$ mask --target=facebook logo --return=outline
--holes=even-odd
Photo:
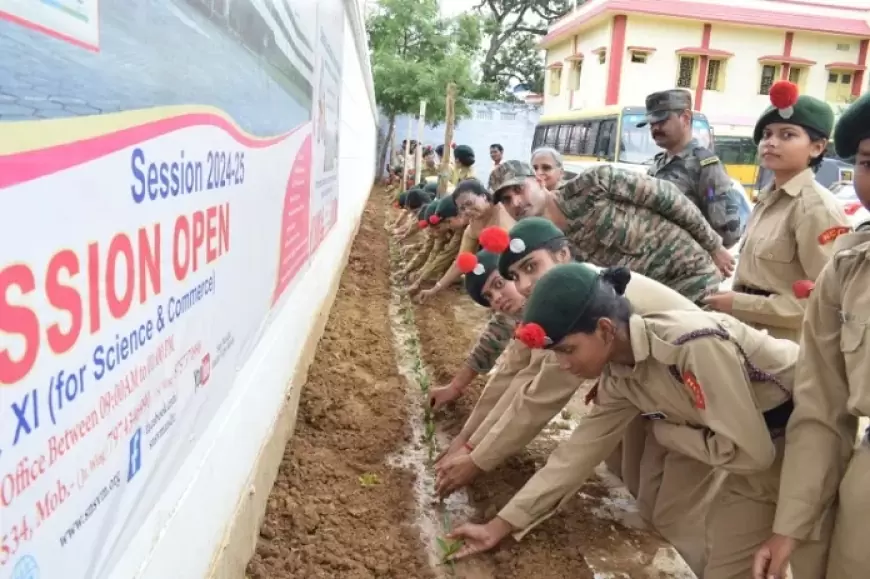
[[[141,437],[142,435],[141,428],[138,428],[130,439],[129,447],[128,468],[128,482],[132,480],[139,471],[141,467]]]

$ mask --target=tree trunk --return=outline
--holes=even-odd
[[[376,180],[383,177],[385,165],[389,162],[390,146],[392,141],[395,128],[395,121],[396,117],[393,113],[389,118],[388,133],[378,152]]]

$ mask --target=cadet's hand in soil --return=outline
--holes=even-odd
[[[436,472],[436,494],[440,499],[448,496],[457,490],[468,485],[481,473],[481,469],[475,464],[468,453],[445,458],[438,466]]]
[[[756,553],[753,568],[753,579],[784,579],[786,576],[786,571],[789,559],[796,546],[796,541],[792,538],[774,534],[768,541],[767,540]]]
[[[726,248],[722,247],[710,254],[713,260],[723,277],[728,278],[733,274],[736,262],[734,257]]]
[[[720,292],[703,297],[702,301],[713,310],[728,314],[732,314],[735,292]]]
[[[459,559],[490,550],[500,543],[512,530],[511,526],[505,521],[497,517],[484,525],[465,523],[446,536],[451,539],[464,541],[463,547],[456,553],[453,559]]]
[[[434,287],[427,290],[422,291],[417,297],[418,304],[424,304],[438,293],[438,289]]]
[[[429,403],[431,408],[434,410],[438,410],[447,404],[454,401],[460,397],[463,392],[452,383],[446,386],[435,388],[430,391]]]
[[[458,436],[452,440],[447,449],[444,450],[436,457],[434,466],[437,472],[441,465],[447,458],[451,458],[460,454],[466,454],[470,453],[469,449],[465,446],[467,439]]]

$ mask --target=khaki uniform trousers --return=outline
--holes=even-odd
[[[772,534],[780,483],[780,476],[784,446],[784,436],[774,440],[777,450],[777,456],[772,466],[763,472],[746,475],[726,474],[709,508],[706,531],[708,549],[706,566],[699,579],[746,579],[752,577],[752,565],[755,553]],[[802,545],[796,550],[791,560],[792,579],[826,579],[824,574],[827,539],[819,542],[809,542]],[[823,540],[830,537],[833,517],[828,514],[823,522],[822,531]],[[853,575],[847,579],[859,579]]]
[[[867,534],[870,529],[870,493],[867,486],[870,481],[870,446],[864,441],[854,452],[839,487],[839,501],[836,511],[836,519],[831,540],[826,579],[848,579],[870,577],[870,548],[867,543]],[[796,569],[799,564],[792,559],[792,568]]]
[[[629,426],[617,451],[608,458],[606,465],[611,472],[620,477],[628,490],[636,498],[639,515],[674,547],[695,574],[701,577],[706,563],[706,525],[707,513],[712,500],[721,487],[726,474],[716,472],[707,465],[680,453],[668,450],[659,444],[652,432],[652,421],[639,416]]]

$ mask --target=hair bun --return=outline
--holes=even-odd
[[[616,293],[621,296],[624,295],[627,286],[631,278],[631,272],[628,268],[621,266],[607,268],[601,272],[601,279],[611,285]]]

